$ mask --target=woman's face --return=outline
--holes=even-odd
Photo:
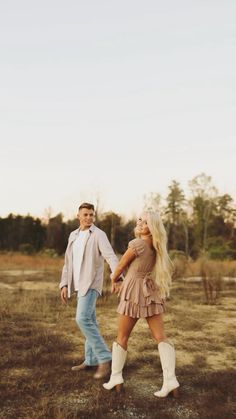
[[[140,235],[150,235],[150,231],[148,227],[147,222],[145,215],[146,214],[142,214],[138,217],[136,225],[136,232]]]

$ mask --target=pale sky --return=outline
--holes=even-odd
[[[0,217],[10,213],[43,216],[45,209],[51,206],[53,215],[61,211],[68,217],[73,217],[81,200],[94,201],[97,194],[101,197],[102,209],[128,215],[139,212],[142,207],[144,194],[157,191],[166,197],[171,179],[178,180],[188,196],[188,181],[203,171],[210,176],[221,194],[228,193],[236,199],[235,173],[236,149],[236,2],[228,0],[64,0],[0,0],[0,186],[1,194]]]

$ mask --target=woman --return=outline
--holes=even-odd
[[[112,370],[109,382],[102,385],[105,389],[110,390],[115,387],[119,392],[124,382],[122,372],[127,354],[127,345],[130,334],[136,323],[139,318],[146,318],[148,325],[155,340],[157,341],[163,373],[163,384],[161,390],[153,394],[158,397],[166,397],[171,391],[176,398],[179,385],[175,375],[175,351],[173,345],[168,341],[164,331],[163,319],[164,305],[164,300],[169,294],[169,289],[171,281],[171,262],[168,256],[166,247],[167,241],[165,229],[158,213],[148,211],[143,213],[137,221],[136,232],[137,238],[130,242],[127,250],[121,259],[115,271],[111,276],[112,282],[112,292],[119,292],[120,298],[120,302],[117,310],[120,315],[119,317],[117,341],[113,343],[112,358]],[[121,274],[128,266],[128,271],[120,290],[117,283]]]

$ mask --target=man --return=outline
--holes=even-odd
[[[98,296],[101,295],[103,282],[104,264],[104,258],[113,272],[118,264],[118,260],[111,246],[105,233],[93,224],[95,215],[94,206],[89,203],[84,203],[79,206],[78,217],[80,227],[72,232],[69,237],[68,244],[65,255],[65,261],[62,273],[60,285],[62,302],[67,304],[67,299],[70,298],[73,292],[77,292],[77,300],[76,321],[81,331],[86,338],[85,345],[85,361],[80,365],[72,367],[72,370],[83,370],[93,366],[98,366],[97,370],[94,376],[97,379],[105,377],[110,371],[111,354],[103,338],[100,333],[96,319],[96,301]]]

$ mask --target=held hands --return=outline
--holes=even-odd
[[[117,283],[112,282],[111,289],[111,293],[118,294],[119,296],[121,289],[121,287],[122,283],[120,282],[115,282]]]
[[[115,282],[113,278],[113,276],[111,273],[110,277],[112,281],[111,289],[111,293],[118,294],[119,297],[122,288],[123,282],[121,281]]]

